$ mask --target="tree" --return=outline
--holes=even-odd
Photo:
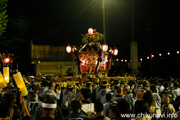
[[[6,27],[7,29],[7,21],[8,23],[7,17],[9,16],[6,15],[7,9],[6,11],[7,3],[8,0],[0,0],[0,36],[2,36],[3,32],[5,32]]]

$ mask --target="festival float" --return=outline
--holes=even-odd
[[[68,45],[65,50],[69,53],[73,52],[73,68],[74,66],[74,59],[77,63],[78,69],[78,73],[77,77],[82,76],[80,75],[94,77],[98,77],[102,76],[107,77],[107,71],[111,69],[112,60],[112,56],[118,54],[118,48],[112,49],[112,47],[108,47],[104,38],[104,35],[96,31],[96,29],[90,28],[89,28],[87,33],[83,36],[82,41],[82,46],[81,44],[78,50],[74,45],[71,49],[71,46]]]

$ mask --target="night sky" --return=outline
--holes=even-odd
[[[10,0],[10,4],[17,7],[21,7],[25,8],[24,14],[27,14],[34,23],[33,27],[29,30],[29,39],[33,40],[34,44],[40,44],[61,45],[61,46],[69,44],[74,45],[81,45],[82,34],[86,34],[89,27],[95,28],[98,32],[103,33],[102,10],[102,0],[37,0]],[[135,40],[138,44],[139,55],[143,55],[151,51],[160,51],[179,50],[179,15],[178,11],[179,11],[177,0],[134,0],[134,14]],[[130,43],[132,40],[132,0],[106,0],[106,25],[107,43],[110,46],[119,48],[119,53],[126,56],[130,54]]]
[[[88,28],[91,27],[97,30],[97,32],[103,33],[103,21],[102,0],[9,0],[7,10],[8,17],[12,19],[19,17],[26,18],[30,26],[28,28],[28,32],[26,32],[25,41],[30,41],[32,40],[34,44],[49,45],[57,46],[75,45],[79,46],[81,43],[82,35],[87,33]],[[162,73],[169,72],[173,73],[175,72],[180,75],[180,63],[179,56],[177,56],[176,51],[180,49],[180,40],[179,31],[180,23],[179,25],[180,17],[178,4],[177,1],[179,0],[134,0],[134,39],[138,44],[138,57],[146,60],[140,69],[142,69],[141,71],[151,72],[149,68],[150,66],[154,67],[153,69],[155,73]],[[106,41],[109,46],[118,48],[119,52],[115,59],[117,58],[122,59],[126,59],[130,60],[130,43],[132,40],[132,0],[106,0]],[[9,26],[14,23],[9,18],[7,32],[8,33],[16,34],[16,31],[13,31]],[[155,54],[153,66],[151,64],[151,63],[145,58],[151,54]],[[18,51],[25,53],[27,56],[27,47],[18,47],[21,49]],[[167,58],[167,52],[171,52],[172,57]],[[158,53],[162,53],[164,57],[157,57]]]

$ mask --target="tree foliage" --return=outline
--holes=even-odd
[[[7,3],[8,0],[0,0],[0,36],[2,36],[2,35],[5,31],[5,30],[7,27],[7,21],[8,23],[7,17],[9,16],[6,15],[7,9],[6,11]]]

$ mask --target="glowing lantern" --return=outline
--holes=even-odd
[[[105,44],[103,46],[103,50],[105,53],[108,49],[108,46],[109,45]]]
[[[1,73],[0,74],[0,88],[5,88],[7,85]]]
[[[151,54],[151,58],[155,57],[153,56],[155,55]]]
[[[10,58],[8,57],[4,59],[4,61],[5,63],[9,63],[10,62]]]
[[[68,45],[66,48],[67,53],[71,53],[71,46]]]
[[[24,82],[22,76],[20,72],[17,72],[17,73],[13,75],[15,81],[17,86],[18,87],[20,92],[21,92],[21,96],[27,96],[28,94],[28,92]]]
[[[115,55],[115,57],[118,53],[118,49],[117,48],[113,50],[113,55]]]
[[[179,54],[179,51],[177,51],[177,54]]]
[[[9,67],[3,67],[3,73],[4,79],[6,83],[9,83]]]
[[[168,52],[167,55],[170,55],[170,52]]]
[[[140,61],[143,61],[142,57],[141,59],[140,57]]]
[[[93,33],[93,28],[89,28],[88,31],[89,35],[92,35]]]

